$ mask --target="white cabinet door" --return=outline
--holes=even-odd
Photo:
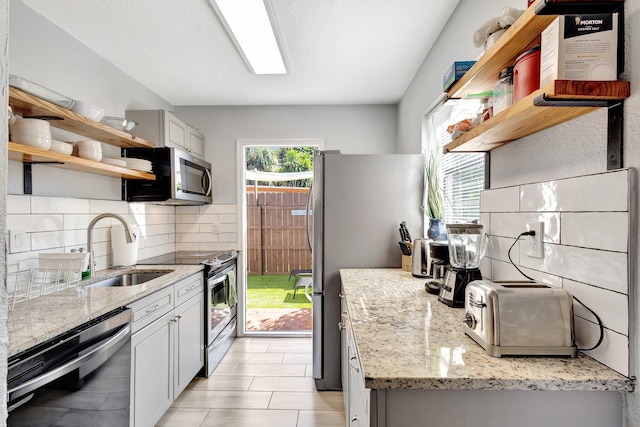
[[[165,120],[165,137],[164,146],[171,146],[183,149],[188,151],[188,137],[189,139],[188,130],[189,126],[185,123],[170,113],[166,112],[164,113]]]
[[[174,395],[177,399],[179,395],[204,365],[204,295],[201,293],[176,308],[174,328],[175,334]]]
[[[204,134],[198,130],[191,127],[189,127],[188,142],[189,151],[195,156],[204,159],[205,153],[205,141]]]
[[[174,358],[172,332],[172,325],[173,313],[172,311],[132,336],[132,411],[131,418],[133,427],[140,427],[153,426],[171,405],[173,401],[173,368]]]

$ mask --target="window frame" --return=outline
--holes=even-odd
[[[450,194],[453,185],[445,185],[449,180],[453,179],[455,174],[460,174],[464,169],[459,168],[460,163],[468,163],[467,167],[474,167],[482,163],[483,171],[482,177],[483,183],[481,190],[490,188],[490,152],[452,152],[446,153],[442,152],[443,159],[447,156],[461,156],[467,154],[474,154],[478,155],[478,159],[474,160],[464,159],[455,166],[455,162],[449,162],[454,164],[452,169],[445,171],[446,163],[441,169],[441,187],[444,195],[445,215],[445,223],[466,222],[473,220],[480,221],[480,206],[479,193],[477,197],[477,217],[471,218],[471,215],[464,214],[455,214],[453,211],[453,205]],[[432,141],[432,121],[435,114],[443,114],[438,125],[434,136],[441,139],[435,141],[439,144],[440,150],[445,145],[451,141],[451,137],[444,133],[443,127],[445,123],[444,117],[448,119],[450,111],[458,100],[452,99],[448,99],[444,93],[427,110],[423,117],[422,124],[422,154],[427,157]],[[426,204],[426,193],[423,200]]]

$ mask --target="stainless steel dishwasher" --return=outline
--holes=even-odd
[[[119,308],[8,359],[8,414],[7,425],[11,427],[24,426],[73,426],[120,427],[129,425],[131,353],[131,309]]]

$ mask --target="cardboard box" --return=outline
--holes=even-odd
[[[474,65],[476,61],[455,61],[449,68],[446,72],[443,77],[443,90],[446,91],[450,89],[452,85],[456,82]]]
[[[606,81],[617,80],[618,76],[617,62],[618,40],[618,13],[613,14],[573,15],[560,16],[543,31],[541,38],[541,87],[554,80],[601,80]]]

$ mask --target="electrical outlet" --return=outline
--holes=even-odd
[[[13,229],[9,230],[9,237],[8,241],[9,245],[9,253],[16,253],[29,251],[31,249],[28,245],[27,234],[25,230],[21,229]]]
[[[531,223],[527,224],[528,231],[534,231],[536,235],[532,236],[527,236],[527,256],[535,258],[544,258],[543,238],[544,234],[544,222],[540,221],[538,221]]]

